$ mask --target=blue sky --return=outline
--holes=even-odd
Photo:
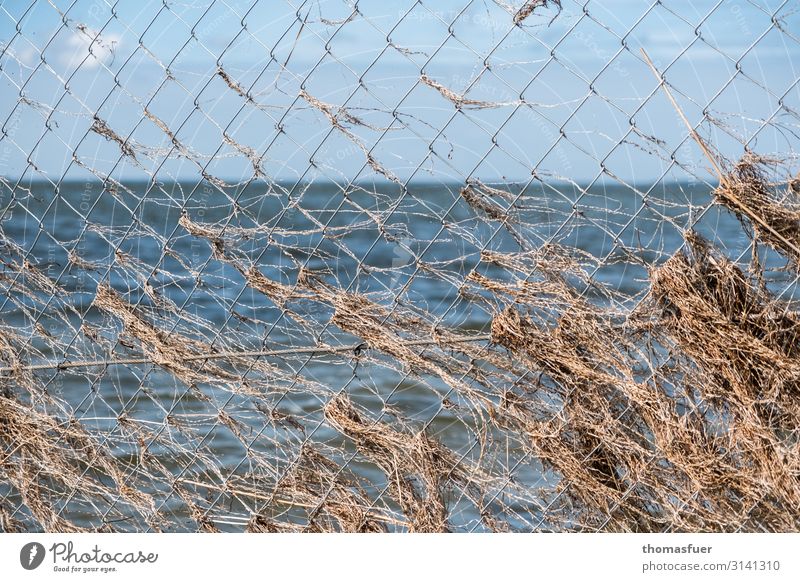
[[[719,123],[703,126],[704,133],[727,157],[738,158],[744,141],[764,154],[793,155],[800,107],[796,2],[753,0],[697,1],[591,0],[585,4],[564,0],[561,13],[554,6],[540,7],[517,27],[512,19],[521,2],[451,0],[420,2],[359,1],[356,10],[346,1],[225,0],[190,2],[80,0],[76,2],[0,2],[0,176],[52,179],[110,175],[122,179],[194,179],[205,173],[233,183],[252,177],[254,159],[268,179],[367,179],[379,177],[366,155],[395,177],[425,180],[524,180],[532,173],[587,182],[605,174],[625,180],[684,179],[709,176],[698,148],[683,141],[688,134],[662,92],[648,99],[657,83],[638,53],[642,47],[665,73],[689,119],[696,124],[705,112]],[[119,144],[91,130],[95,115],[135,149],[136,160],[123,156]],[[338,113],[344,130],[333,127],[322,109],[311,105],[302,92]],[[459,111],[433,84],[468,99]],[[669,169],[672,153],[684,167]]]

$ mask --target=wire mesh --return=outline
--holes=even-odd
[[[800,235],[795,148],[798,140],[797,5],[787,1],[615,2],[562,0],[326,1],[219,0],[192,2],[35,1],[0,3],[0,216],[1,266],[0,528],[6,531],[791,531],[800,523],[799,367],[795,302]]]

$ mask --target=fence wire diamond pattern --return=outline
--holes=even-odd
[[[800,524],[800,371],[796,296],[800,239],[797,158],[800,83],[797,3],[761,0],[672,1],[468,0],[381,2],[375,0],[37,1],[0,3],[0,530],[13,531],[796,531]]]

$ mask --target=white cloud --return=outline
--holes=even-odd
[[[79,25],[77,29],[64,41],[60,56],[60,62],[65,68],[69,69],[79,66],[88,69],[98,68],[103,63],[109,64],[113,59],[115,51],[119,48],[121,37],[115,34],[102,35],[98,36],[98,32],[84,25]]]

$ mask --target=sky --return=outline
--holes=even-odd
[[[515,25],[514,17],[522,2],[480,0],[378,1],[225,0],[188,2],[81,0],[73,1],[0,1],[0,176],[54,181],[110,175],[118,179],[195,179],[205,174],[230,183],[252,178],[256,165],[264,178],[278,180],[312,179],[351,180],[382,179],[524,181],[533,174],[584,183],[607,178],[638,182],[711,178],[698,148],[687,140],[688,133],[640,53],[644,49],[667,80],[691,124],[712,118],[700,126],[701,134],[731,160],[743,154],[743,143],[765,155],[792,156],[797,146],[797,113],[800,107],[799,15],[796,2],[758,0],[686,1],[613,0],[563,1],[561,11],[552,1]]]

